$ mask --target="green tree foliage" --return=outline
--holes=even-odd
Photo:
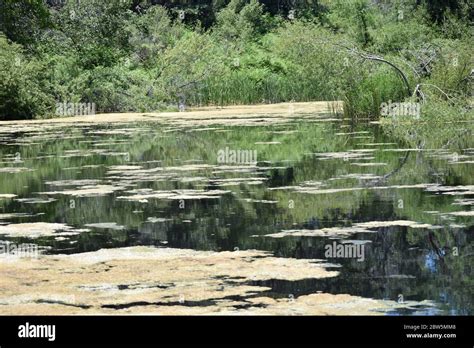
[[[36,116],[48,114],[52,108],[54,102],[51,95],[51,90],[48,90],[48,77],[44,65],[35,59],[30,59],[25,55],[21,46],[17,44],[10,42],[4,35],[0,35],[0,120],[16,119],[21,118],[32,118]]]
[[[472,1],[466,0],[423,0],[422,3],[425,4],[428,11],[433,21],[438,23],[442,23],[447,13],[453,13],[457,16],[461,18],[468,19],[472,21],[474,17],[474,14]]]
[[[0,0],[0,31],[4,33],[8,39],[20,44],[24,45],[33,43],[36,36],[41,29],[45,29],[51,24],[49,17],[50,14],[43,0]]]
[[[269,19],[267,15],[264,14],[263,7],[257,0],[251,0],[250,2],[242,0],[231,0],[228,6],[219,12],[217,16],[217,31],[222,39],[229,41],[237,41],[245,43],[254,39],[266,31],[266,27]]]
[[[398,67],[406,77],[415,98],[427,103],[445,103],[448,108],[454,103],[469,111],[472,86],[472,5],[466,0],[435,1],[415,0],[278,0],[217,0],[195,1],[128,0],[118,1],[84,0],[78,1],[0,0],[1,22],[2,96],[1,118],[26,118],[51,116],[54,112],[54,104],[60,102],[94,102],[99,112],[152,111],[177,107],[179,103],[194,105],[214,105],[338,99],[345,101],[347,115],[378,117],[380,103],[385,100],[402,101],[411,94],[400,78],[400,73],[381,60],[375,61],[366,57],[379,57]]]
[[[151,67],[159,55],[163,54],[167,49],[174,46],[185,33],[184,27],[178,22],[173,22],[170,17],[167,10],[163,7],[159,6],[149,7],[142,15],[137,16],[133,16],[131,20],[127,23],[126,29],[128,33],[128,43],[132,52],[132,58],[136,64],[145,64]]]

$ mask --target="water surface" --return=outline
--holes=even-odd
[[[411,301],[431,301],[435,305],[394,311],[388,314],[473,314],[473,216],[474,188],[473,175],[474,152],[471,139],[466,139],[464,148],[411,148],[385,134],[378,125],[331,118],[315,118],[307,115],[282,122],[243,122],[230,125],[223,122],[202,126],[168,122],[143,122],[96,125],[92,124],[0,126],[0,240],[18,243],[38,243],[46,254],[80,253],[107,248],[142,245],[215,251],[257,249],[270,251],[281,258],[326,259],[341,273],[337,277],[291,281],[280,280],[256,281],[249,279],[248,283],[271,287],[269,295],[275,297],[297,296],[319,292],[356,295],[368,298]],[[325,247],[333,242],[364,244],[364,258],[325,258]],[[256,163],[218,163],[218,151],[227,149],[257,151]],[[38,222],[62,224],[46,233]]]

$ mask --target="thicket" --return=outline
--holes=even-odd
[[[278,1],[236,0],[183,1],[89,0],[74,1],[60,0],[0,0],[0,119],[17,119],[53,117],[56,103],[95,103],[98,112],[157,111],[167,109],[177,109],[179,104],[190,106],[268,103],[288,101],[344,100],[346,115],[353,117],[379,117],[381,103],[391,101],[409,101],[422,103],[423,118],[438,119],[440,109],[446,117],[464,118],[472,116],[472,82],[473,78],[472,31],[473,8],[469,0],[430,1],[414,0],[377,1],[361,0]]]

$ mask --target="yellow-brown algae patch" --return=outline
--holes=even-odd
[[[111,129],[99,130],[89,131],[88,134],[91,135],[128,135],[139,132],[147,131],[147,129],[145,128],[124,128],[122,129]]]
[[[335,133],[335,135],[339,135],[340,136],[349,135],[364,134],[368,134],[371,132],[367,131],[355,131],[353,132],[346,132],[348,133],[341,132]]]
[[[57,191],[44,192],[40,192],[40,194],[51,195],[64,195],[80,197],[90,197],[101,196],[113,193],[113,192],[126,189],[124,186],[104,185],[86,185],[81,188],[69,190]]]
[[[449,213],[449,215],[458,216],[474,216],[474,210],[470,211],[461,211]]]
[[[395,143],[365,143],[363,144],[356,144],[359,146],[377,146],[394,145],[398,145]]]
[[[242,184],[251,185],[258,185],[263,184],[263,182],[268,180],[268,178],[258,177],[252,177],[242,178],[238,178],[216,179],[208,179],[211,184],[222,186],[234,186]]]
[[[147,222],[154,223],[163,222],[172,221],[172,219],[168,218],[162,218],[152,217],[148,217],[147,220]]]
[[[177,178],[177,181],[184,183],[196,182],[205,181],[209,178],[204,177],[200,177],[196,176],[197,177],[185,177]]]
[[[120,196],[116,199],[132,201],[137,201],[146,200],[152,198],[156,199],[179,200],[217,199],[226,194],[231,193],[231,191],[217,190],[181,190],[165,191],[167,190],[159,191],[155,191],[148,189],[138,189],[136,190],[126,191],[126,193],[134,193],[133,195],[127,196]]]
[[[268,141],[266,142],[256,142],[253,144],[258,145],[278,145],[282,143],[278,141]]]
[[[235,309],[233,305],[247,303],[247,299],[271,289],[265,286],[248,285],[249,280],[265,280],[278,279],[291,281],[314,278],[324,278],[337,276],[339,272],[326,270],[324,261],[274,257],[268,252],[253,250],[245,250],[234,252],[218,252],[165,248],[141,247],[105,249],[94,252],[69,255],[43,255],[38,258],[27,261],[23,259],[8,260],[0,259],[0,313],[5,314],[21,313],[40,314],[91,313],[107,313],[144,312],[170,314],[200,314],[218,312],[224,309]],[[44,301],[48,299],[66,297],[73,300],[65,304],[60,304],[66,301]],[[196,311],[195,305],[188,308],[185,303],[201,303]]]
[[[426,150],[419,148],[406,148],[408,149],[401,148],[399,149],[395,148],[391,148],[389,149],[380,149],[380,151],[385,152],[419,152],[426,151]]]
[[[411,301],[406,301],[402,304],[395,301],[379,300],[344,294],[315,293],[298,297],[294,297],[281,299],[261,298],[260,297],[249,299],[255,306],[245,310],[241,310],[242,314],[267,315],[365,315],[380,315],[393,310],[404,308],[416,308],[413,306],[422,305],[429,307],[434,307],[433,303],[426,301],[421,302]]]
[[[386,166],[387,164],[388,163],[378,162],[369,163],[365,163],[359,162],[361,163],[352,162],[351,165],[356,166],[362,166],[366,167],[371,166],[369,167],[376,166]]]
[[[84,157],[89,157],[93,156],[93,153],[83,152],[79,153],[73,153],[61,155],[57,155],[54,157],[65,158]],[[93,152],[92,150],[91,152]]]
[[[13,198],[18,196],[15,194],[0,194],[0,199],[8,199]]]
[[[325,115],[332,112],[342,112],[343,105],[342,101],[329,102],[323,101],[319,102],[285,103],[272,104],[237,106],[232,106],[221,108],[214,107],[198,108],[185,112],[141,113],[116,113],[81,116],[58,118],[43,120],[26,120],[2,121],[0,132],[6,133],[44,130],[53,127],[64,127],[72,123],[85,125],[103,123],[116,123],[144,121],[148,122],[152,121],[169,122],[175,125],[213,125],[217,124],[234,125],[261,125],[263,121],[267,123],[283,122],[296,118],[300,118],[302,114],[308,114],[312,118]],[[293,112],[289,113],[290,107]]]
[[[328,194],[333,193],[346,192],[366,190],[378,190],[401,189],[414,189],[429,188],[437,184],[414,184],[412,185],[399,185],[385,186],[363,187],[340,188],[320,189],[311,187],[299,186],[291,186],[275,188],[268,188],[271,190],[280,189],[292,189],[296,192],[300,193],[317,194]],[[466,192],[462,193],[462,194],[468,194],[469,191]],[[460,195],[461,193],[455,193]]]
[[[426,188],[426,191],[433,192],[438,192],[444,195],[469,195],[474,194],[474,185],[467,185],[449,186],[433,185],[431,186]]]
[[[462,164],[474,164],[474,161],[470,160],[468,161],[453,161],[447,162],[452,165],[455,164],[453,165]]]
[[[455,199],[455,202],[451,204],[453,205],[457,205],[466,206],[474,205],[474,199]]]
[[[359,227],[338,227],[326,228],[314,230],[305,229],[297,230],[285,230],[278,233],[263,235],[266,237],[280,238],[288,236],[299,237],[320,237],[341,238],[349,236],[356,233],[369,233],[374,232],[365,228]]]
[[[349,173],[351,174],[346,174],[338,176],[339,177],[330,178],[329,181],[339,180],[344,179],[348,179],[367,180],[374,180],[379,179],[382,177],[371,173]]]
[[[374,221],[359,223],[355,224],[355,226],[366,228],[376,228],[385,227],[398,226],[414,228],[421,228],[432,229],[441,228],[443,227],[429,224],[422,224],[417,222],[406,220],[396,220],[394,221]]]
[[[101,182],[99,181],[101,180],[91,179],[81,179],[79,180],[64,180],[50,181],[46,181],[45,184],[52,186],[75,186],[90,185],[88,186],[95,185]]]
[[[35,169],[32,169],[24,167],[0,167],[0,173],[12,173],[10,174],[17,173],[25,172],[29,171],[33,171]]]
[[[359,152],[352,151],[348,152],[338,152],[318,153],[313,154],[319,157],[323,160],[330,159],[345,159],[343,160],[352,159],[358,159],[362,157],[366,156],[365,152]]]
[[[296,186],[295,191],[300,193],[319,194],[327,194],[343,192],[348,192],[364,190],[366,188],[360,188],[356,187],[352,188],[343,188],[327,189],[323,189],[300,187]]]
[[[0,235],[5,235],[9,237],[20,237],[37,238],[47,236],[65,236],[76,235],[82,232],[88,232],[88,229],[74,229],[73,227],[59,223],[55,223],[35,222],[33,223],[25,223],[11,224],[0,226]]]
[[[223,130],[222,128],[212,127],[207,127],[203,128],[189,129],[184,132],[188,133],[195,132],[212,131]]]
[[[31,217],[35,215],[28,213],[0,213],[0,220],[4,220],[8,219],[26,217]]]
[[[57,201],[57,199],[51,198],[44,198],[32,197],[30,198],[23,198],[15,199],[15,201],[16,201],[27,204],[43,204],[50,203],[56,201]]]
[[[112,171],[117,172],[133,170],[139,170],[144,168],[142,166],[134,165],[116,165],[114,166],[109,166],[108,168]]]
[[[245,198],[241,200],[251,203],[255,203],[272,204],[276,204],[280,201],[268,200],[261,200],[249,198]]]
[[[404,220],[397,220],[395,221],[373,221],[353,224],[351,227],[335,227],[312,230],[308,229],[292,230],[286,230],[276,233],[263,235],[265,237],[280,238],[289,236],[294,237],[318,237],[339,238],[344,238],[352,235],[356,233],[374,233],[373,229],[396,226],[415,228],[434,229],[441,229],[442,226],[428,224],[424,224],[412,221]],[[255,235],[251,237],[257,237],[260,235]]]
[[[458,191],[446,192],[442,192],[443,195],[474,195],[474,190],[469,190],[471,191]]]
[[[120,230],[124,230],[125,228],[125,226],[119,225],[115,222],[104,222],[100,223],[91,223],[83,225],[86,227],[90,227],[100,229],[105,229]]]
[[[413,188],[417,189],[418,188],[428,188],[434,186],[436,186],[436,184],[423,184],[424,183],[420,184],[402,185],[396,185],[380,187],[375,187],[371,189],[402,189]]]
[[[286,134],[284,135],[299,133],[299,131],[297,130],[275,130],[273,131],[266,131],[267,133],[278,134]]]
[[[148,169],[138,169],[127,168],[124,172],[122,166],[112,166],[108,172],[107,170],[107,175],[114,175],[118,174],[128,178],[130,176],[136,175],[151,174],[158,172],[168,172],[197,171],[211,169],[215,167],[207,164],[190,164],[188,165],[179,166],[161,167],[156,167]]]

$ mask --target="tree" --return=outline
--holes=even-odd
[[[0,30],[5,34],[8,39],[24,45],[33,43],[36,35],[40,29],[44,29],[51,25],[48,8],[42,0],[0,0]]]
[[[37,60],[28,58],[24,53],[23,49],[20,45],[10,42],[5,36],[0,34],[0,120],[32,118],[36,115],[45,115],[49,113],[54,105],[54,101],[47,90],[48,86],[44,78],[46,70]]]

